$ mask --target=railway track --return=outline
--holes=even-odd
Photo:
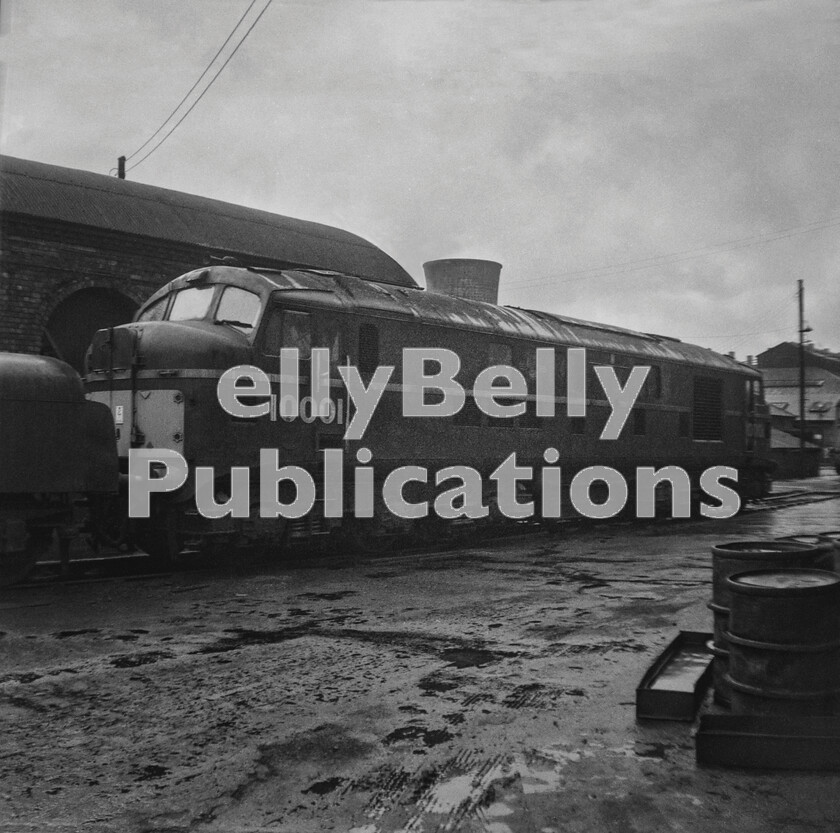
[[[787,508],[830,500],[840,499],[840,491],[820,490],[790,490],[770,495],[766,498],[748,502],[742,511],[746,513],[767,510]]]
[[[315,551],[304,543],[292,542],[282,556],[282,562],[263,552],[247,550],[240,564],[234,565],[210,561],[196,553],[186,553],[170,568],[149,569],[149,557],[143,552],[120,553],[103,551],[100,555],[76,557],[71,560],[69,574],[62,576],[60,563],[56,558],[40,561],[34,574],[17,587],[39,587],[57,583],[94,583],[123,579],[138,580],[180,573],[204,572],[241,567],[247,569],[266,564],[287,566],[292,569],[341,567],[351,565],[386,565],[391,561],[417,557],[450,557],[457,554],[467,541],[471,545],[476,543],[475,537],[457,536],[436,548],[397,546],[387,552],[357,552]],[[792,489],[747,503],[742,510],[745,514],[789,508],[825,501],[840,499],[840,491]],[[553,535],[584,532],[593,523],[585,519],[571,519],[553,523],[550,528],[533,521],[521,522],[494,530],[493,539],[527,538],[539,533]],[[697,522],[692,518],[674,522]],[[650,524],[656,521],[644,520],[639,524]]]

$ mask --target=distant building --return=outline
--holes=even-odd
[[[776,478],[812,477],[819,475],[821,460],[821,447],[806,441],[803,455],[798,436],[771,426],[771,440],[769,457],[776,462],[777,467],[772,475]]]
[[[840,447],[840,354],[805,346],[805,417],[806,439],[821,447]],[[800,372],[799,345],[792,342],[784,342],[756,356],[757,366],[764,378],[765,399],[771,405],[771,423],[775,429],[791,433],[798,437],[800,428]]]
[[[182,273],[206,264],[210,256],[234,256],[249,265],[268,267],[308,266],[339,271],[384,283],[412,287],[417,284],[399,264],[370,242],[340,229],[117,178],[0,155],[0,350],[53,355],[64,359],[80,371],[91,336],[98,329],[130,321],[138,306],[162,285]]]

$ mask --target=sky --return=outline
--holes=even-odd
[[[677,337],[744,359],[784,340],[798,340],[796,280],[804,280],[806,319],[814,345],[840,351],[840,234],[840,8],[834,0],[437,0],[274,0],[209,90],[169,138],[143,162],[136,152],[178,105],[246,11],[251,0],[0,0],[0,153],[107,174],[127,155],[129,179],[345,228],[382,247],[422,284],[424,260],[479,256],[503,263],[499,302]],[[269,0],[255,0],[241,27],[187,104],[191,103]]]

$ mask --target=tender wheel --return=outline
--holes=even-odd
[[[24,550],[17,551],[0,555],[0,587],[7,587],[24,580],[31,573],[39,559],[48,553],[52,540],[52,529],[47,531],[42,530],[28,535]]]

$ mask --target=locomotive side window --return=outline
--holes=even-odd
[[[226,323],[246,334],[252,332],[260,313],[261,307],[260,297],[255,293],[233,286],[226,286],[223,290],[214,319],[215,323]]]
[[[303,360],[309,359],[311,351],[311,331],[310,314],[292,310],[284,310],[274,309],[271,314],[266,330],[265,343],[265,352],[269,355],[280,355],[280,348],[297,348],[299,352],[299,358]]]
[[[319,316],[317,320],[317,330],[315,347],[328,348],[330,355],[330,367],[333,375],[337,375],[337,367],[342,364],[341,347],[341,332],[339,322],[331,317],[327,317]]]
[[[358,366],[360,373],[367,374],[373,374],[379,366],[379,336],[377,328],[373,325],[368,323],[362,323],[359,328],[358,361]]]
[[[612,366],[617,379],[622,386],[626,385],[633,366],[633,361],[629,356],[610,354],[609,358],[609,362]]]
[[[199,320],[205,318],[210,308],[216,287],[211,285],[202,287],[191,287],[177,291],[167,320],[174,321]]]
[[[646,401],[654,401],[659,400],[662,396],[662,378],[661,367],[654,365],[650,365],[649,371],[641,392],[640,398]]]
[[[587,390],[598,390],[600,385],[596,374],[594,370],[595,366],[602,366],[612,364],[613,355],[600,351],[587,349],[586,357],[587,361]]]
[[[723,384],[720,378],[700,376],[694,379],[693,424],[693,436],[695,440],[712,441],[722,441],[723,427]]]

